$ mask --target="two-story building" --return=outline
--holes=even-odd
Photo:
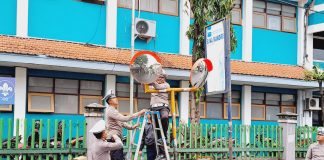
[[[0,105],[0,118],[20,118],[37,119],[41,118],[60,119],[83,119],[83,107],[87,104],[95,102],[102,103],[101,99],[108,89],[115,89],[120,101],[119,110],[125,114],[129,113],[129,70],[128,65],[131,53],[131,0],[105,1],[95,0],[1,0],[0,8],[0,77],[16,77],[15,105]],[[257,0],[236,0],[232,14],[232,21],[238,43],[236,51],[231,54],[232,62],[233,116],[235,124],[276,124],[277,118],[276,114],[287,111],[299,113],[298,124],[303,125],[311,125],[320,123],[318,114],[310,114],[304,110],[305,106],[305,99],[312,96],[312,92],[316,91],[317,83],[304,81],[304,68],[311,69],[314,62],[324,66],[324,49],[323,45],[324,37],[324,16],[322,12],[324,8],[324,0],[315,0],[315,5],[311,9],[310,15],[305,17],[306,10],[303,5],[307,2],[282,0],[267,1]],[[185,0],[136,0],[136,17],[156,21],[156,36],[147,42],[138,38],[135,42],[135,50],[150,50],[158,53],[162,60],[162,64],[168,75],[169,84],[174,87],[188,87],[193,41],[187,38],[186,32],[193,19],[190,15],[190,4]],[[226,102],[226,95],[204,96],[200,107],[202,123],[227,123]],[[178,93],[177,98],[177,114],[182,121],[188,122],[189,108],[189,93]],[[139,83],[134,86],[134,111],[149,107],[149,95],[143,93],[143,89]]]

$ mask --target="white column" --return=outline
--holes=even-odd
[[[179,45],[180,49],[179,51],[181,55],[189,55],[190,45],[189,46],[190,42],[188,37],[187,37],[186,33],[189,29],[190,21],[190,2],[187,0],[180,0],[179,4],[180,6],[180,13],[179,11],[180,17],[180,34]]]
[[[298,28],[297,27],[298,32],[297,51],[297,65],[302,66],[304,65],[304,43],[305,35],[304,37],[305,31],[304,25],[305,21],[305,16],[304,18],[305,11],[306,10],[301,7],[299,7],[298,10],[298,21],[297,19],[298,25],[297,24]],[[298,6],[303,6],[304,4],[304,2],[302,1],[298,1]]]
[[[252,92],[251,90],[251,86],[247,85],[243,85],[242,88],[242,103],[241,107],[242,109],[241,113],[242,117],[242,124],[245,125],[251,125],[251,96]]]
[[[28,35],[28,1],[30,0],[17,0],[17,10],[16,27],[16,35],[20,37],[27,37]]]
[[[15,82],[16,80],[15,87],[15,96],[14,115],[14,131],[17,130],[16,129],[16,119],[20,119],[21,120],[25,118],[26,110],[26,106],[27,106],[26,102],[27,92],[27,70],[26,68],[16,67],[15,70]],[[21,123],[19,123],[19,133],[20,135],[24,135],[24,124],[22,120]],[[16,134],[15,131],[14,134],[14,135]]]
[[[105,94],[104,96],[108,94],[107,92],[111,89],[114,90],[115,94],[116,92],[116,75],[106,75],[105,82]],[[107,108],[108,105],[105,101],[104,103]]]
[[[106,47],[109,47],[116,48],[117,38],[117,0],[107,0],[106,3]]]
[[[313,66],[313,52],[314,54],[313,49],[313,34],[307,34],[306,45],[306,50],[307,48],[306,52],[308,56],[307,57],[305,63],[305,69],[311,70]]]
[[[305,99],[308,98],[312,98],[312,91],[310,90],[298,90],[297,93],[297,110],[298,118],[297,116],[298,124],[298,125],[303,126],[307,125],[308,126],[312,126],[312,112],[310,111],[304,111],[305,109]]]
[[[243,35],[242,40],[242,60],[244,61],[251,62],[252,60],[252,28],[253,20],[252,22],[253,12],[253,0],[243,0],[243,7],[242,14],[243,12],[242,27],[242,31]]]
[[[180,92],[180,105],[179,103],[180,111],[180,119],[183,123],[188,124],[189,116],[189,92]],[[180,88],[188,88],[189,86],[189,81],[180,81]]]

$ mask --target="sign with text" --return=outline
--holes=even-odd
[[[210,60],[211,60],[212,64],[214,68],[209,74],[207,80],[207,86],[206,88],[207,94],[211,94],[224,93],[227,91],[226,78],[226,62],[227,64],[226,58],[228,50],[227,47],[228,45],[226,35],[230,34],[228,30],[225,26],[225,20],[222,20],[218,22],[208,26],[205,29],[205,48],[206,58]]]
[[[0,105],[7,104],[9,105],[14,104],[15,92],[15,78],[4,77],[0,77]]]

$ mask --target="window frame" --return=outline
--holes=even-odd
[[[157,12],[147,11],[142,10],[140,11],[148,12],[156,14],[161,14],[173,16],[179,16],[179,0],[174,0],[178,2],[176,4],[178,5],[176,6],[177,12],[175,13],[173,13],[166,11],[161,10],[161,5],[160,3],[164,0],[158,0],[158,10]],[[117,0],[117,5],[120,9],[121,8],[131,9],[131,7],[127,7],[127,6],[120,3],[119,2],[121,1]],[[138,10],[138,7],[139,1],[137,0],[135,2],[135,9]]]
[[[297,107],[295,106],[291,106],[283,105],[282,107],[281,105],[281,110],[279,111],[284,112],[285,107],[286,108],[292,109],[295,111],[292,113],[297,113]]]
[[[297,10],[295,7],[295,17],[291,17],[282,15],[283,10],[283,6],[290,6],[288,5],[287,5],[279,3],[274,3],[280,5],[281,10],[279,11],[280,13],[279,15],[268,13],[267,14],[268,7],[268,3],[273,3],[275,2],[264,1],[265,3],[265,8],[264,12],[253,11],[253,14],[258,13],[258,14],[261,13],[265,14],[265,27],[256,26],[252,25],[254,26],[252,27],[265,29],[269,30],[282,32],[295,33],[297,32],[296,24],[297,14]],[[280,30],[270,29],[268,27],[268,16],[276,16],[280,17]],[[287,30],[283,29],[284,27],[283,19],[285,19],[286,18],[293,19],[295,23],[294,27],[294,31]],[[253,7],[254,9],[254,6]]]
[[[263,16],[265,21],[264,22],[264,26],[261,26],[252,24],[253,27],[267,29],[267,17],[266,13],[257,12],[253,12],[253,14],[262,15]]]
[[[158,13],[169,15],[175,16],[179,16],[179,0],[175,0],[176,2],[176,13],[169,12],[167,11],[163,11],[161,8],[161,2],[163,2],[163,0],[157,0],[159,1],[158,4]]]
[[[0,108],[0,111],[10,112],[14,110],[11,109],[13,109],[13,105],[12,104],[8,104],[8,106],[8,108]],[[3,105],[7,105],[7,104],[3,104]]]
[[[82,115],[83,113],[84,115],[83,104],[83,100],[86,99],[94,99],[98,98],[99,102],[99,104],[103,105],[102,104],[102,96],[95,96],[83,95],[79,95],[79,104],[78,113]]]
[[[251,120],[262,120],[266,121],[266,105],[264,104],[260,105],[262,104],[251,104],[251,110],[253,105],[253,107],[255,107],[259,108],[263,108],[263,118],[253,118],[251,115]],[[251,112],[252,114],[252,111]]]
[[[233,8],[231,12],[236,11],[239,13],[240,21],[241,22],[236,23],[232,21],[232,20],[231,18],[231,23],[237,25],[242,25],[242,9],[240,8],[241,9],[235,8]]]
[[[232,109],[234,105],[235,106],[238,107],[238,115],[239,113],[238,117],[236,117],[232,116],[232,119],[236,119],[237,120],[241,119],[241,104],[239,103],[232,103]],[[223,115],[224,119],[228,119],[227,110],[227,104],[225,101],[223,104]]]
[[[281,27],[282,29],[281,30],[285,32],[295,33],[296,31],[296,18],[289,17],[285,16],[282,16],[281,20],[282,22],[281,23]],[[288,30],[284,29],[284,19],[289,19],[294,21],[295,25],[294,26],[294,30],[292,31],[293,30]]]
[[[33,112],[40,113],[44,112],[47,113],[53,113],[55,112],[54,103],[54,94],[46,93],[28,93],[28,112]],[[50,97],[51,100],[50,105],[50,110],[36,109],[32,109],[32,104],[31,100],[32,96],[43,96]]]

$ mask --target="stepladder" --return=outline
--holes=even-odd
[[[149,111],[145,113],[144,116],[141,128],[140,129],[138,140],[136,144],[134,143],[136,132],[137,130],[134,131],[132,135],[130,145],[129,147],[131,148],[134,146],[136,146],[135,154],[133,158],[135,160],[139,160],[139,156],[140,148],[142,144],[142,140],[144,133],[146,124],[147,126],[149,121],[148,116],[149,114],[151,118],[151,122],[153,126],[154,138],[155,146],[157,154],[155,155],[164,155],[164,157],[162,158],[155,158],[158,159],[170,160],[170,156],[168,150],[168,148],[166,140],[166,136],[163,131],[161,120],[160,112],[158,111]],[[158,144],[158,139],[157,132],[160,132],[162,143],[163,144]],[[127,158],[129,160],[131,160],[132,155],[130,153],[132,151],[129,151]],[[158,125],[159,126],[156,126],[156,121],[157,119]],[[156,119],[154,117],[156,116]],[[138,121],[139,123],[139,118]]]

